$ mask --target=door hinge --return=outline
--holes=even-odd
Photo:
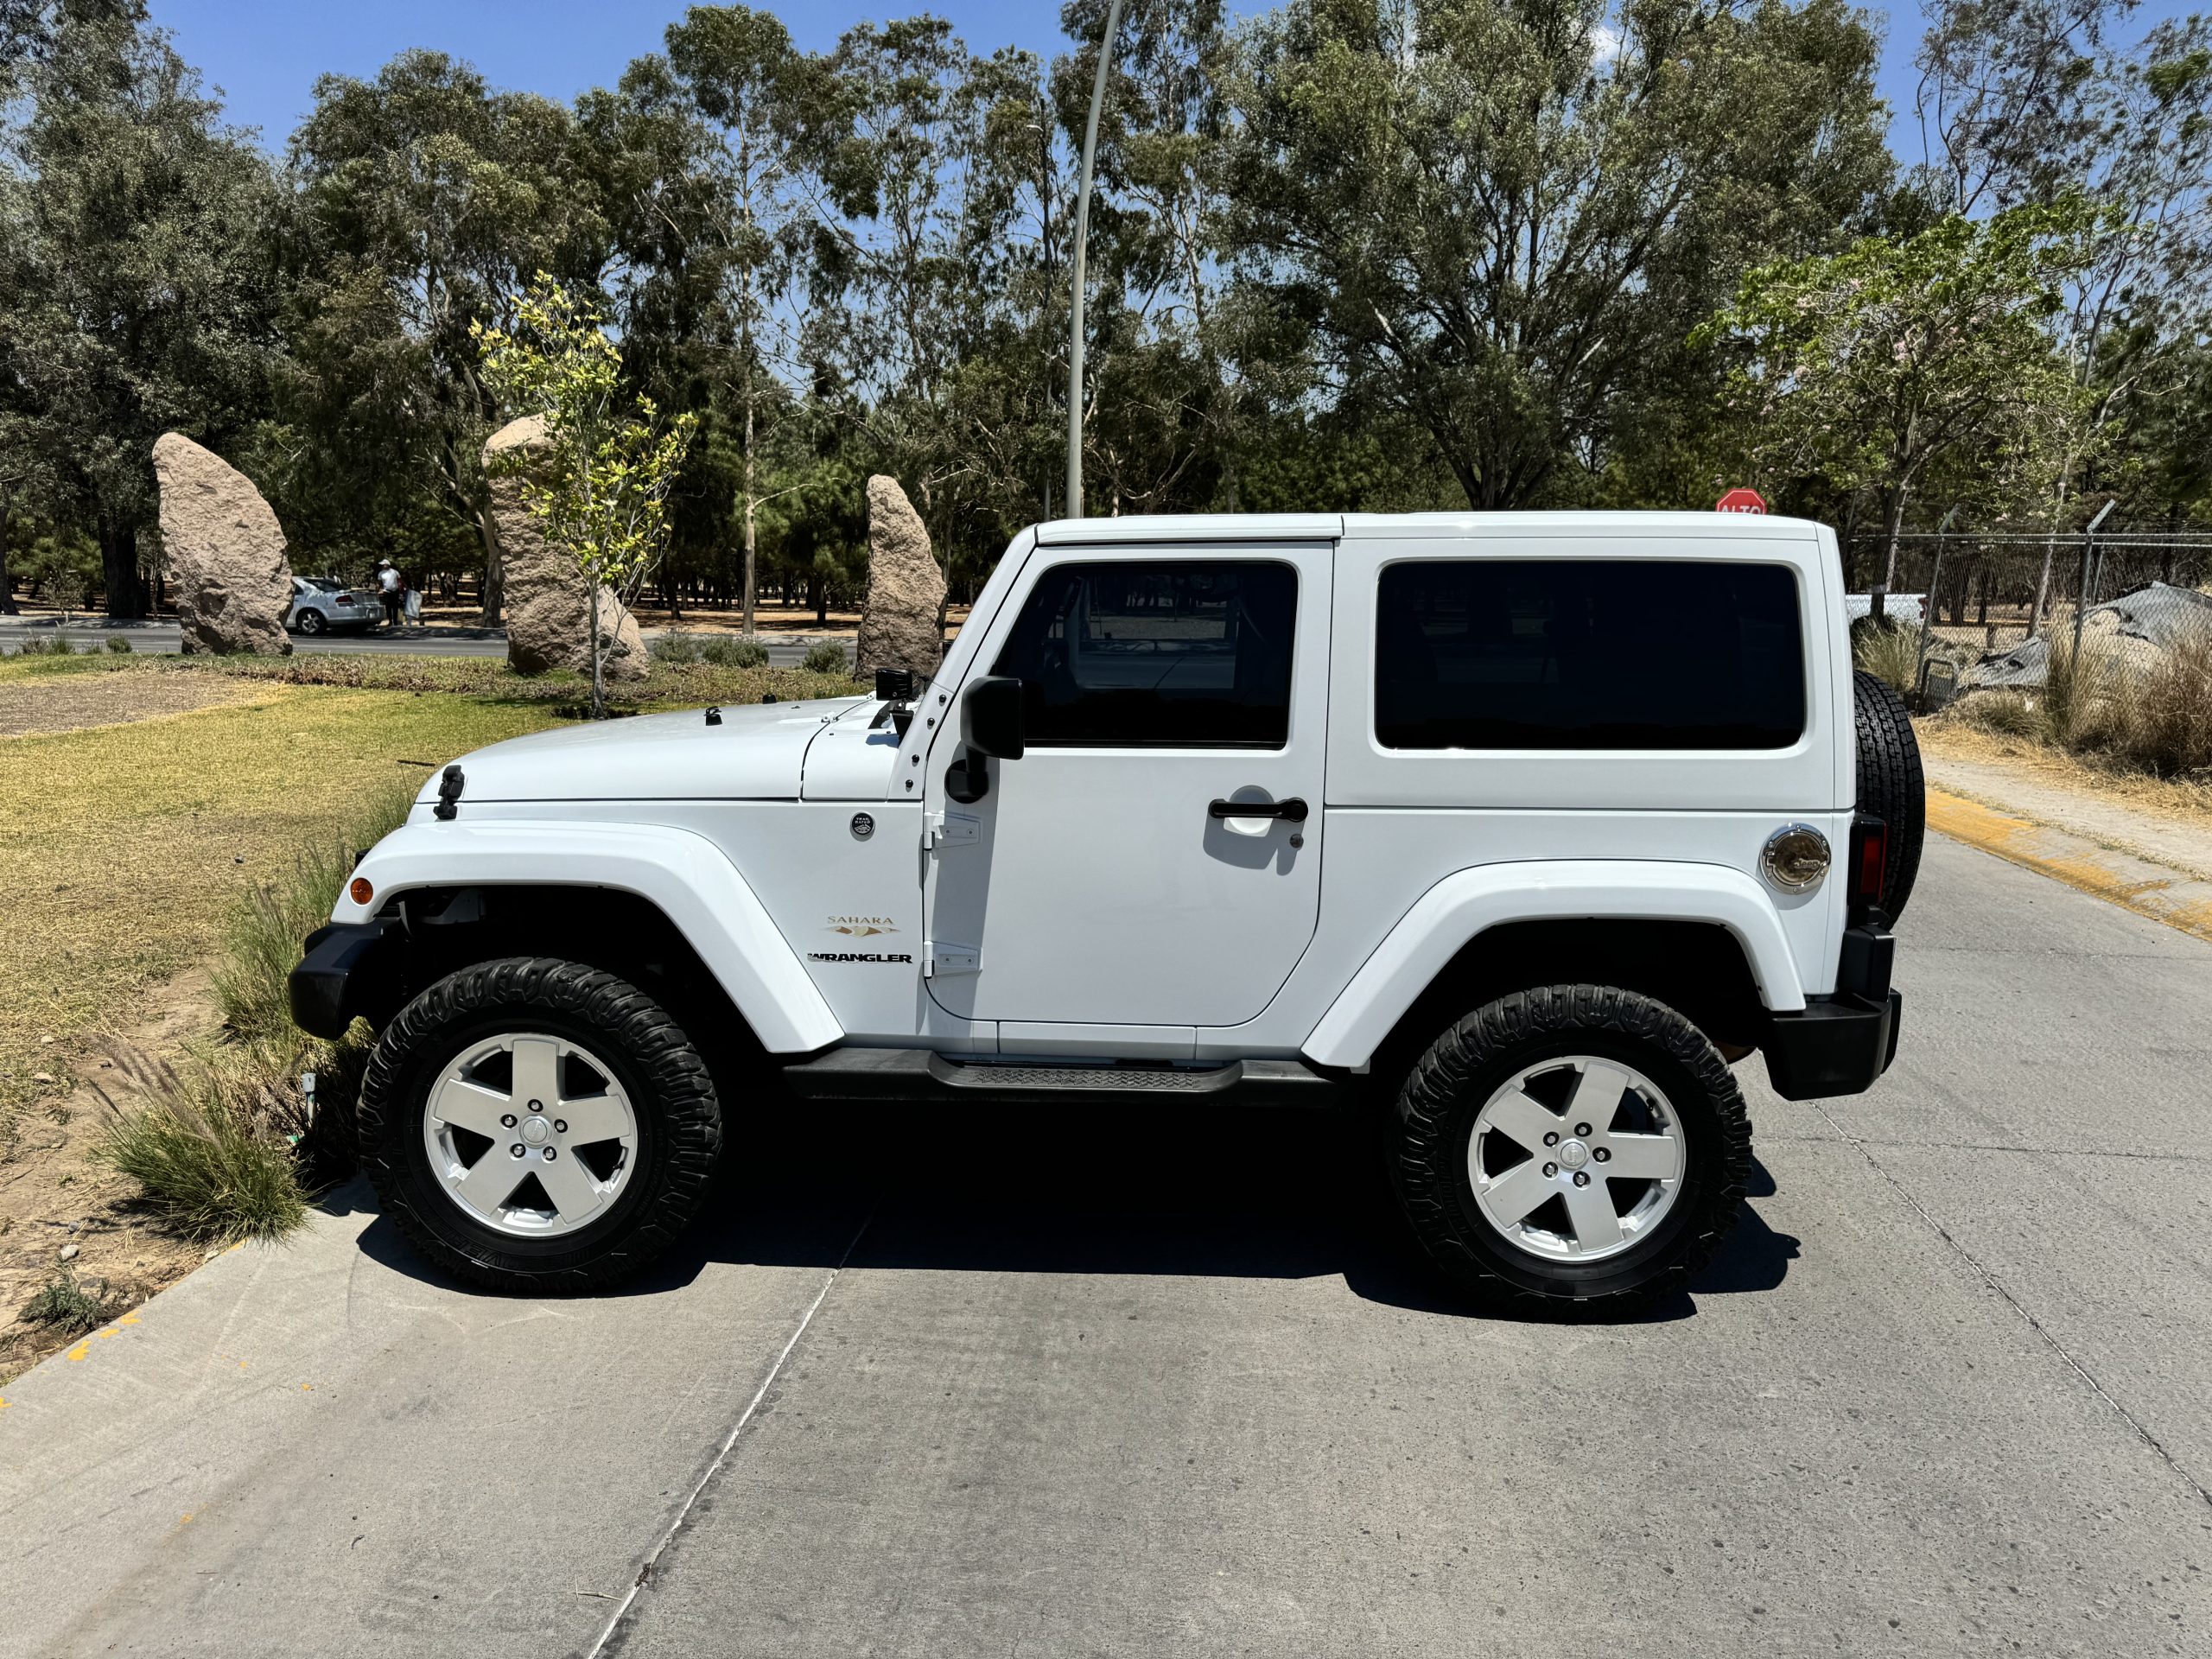
[[[931,941],[925,943],[925,977],[932,977],[976,973],[980,971],[980,952],[977,947],[962,944],[944,944]]]
[[[947,812],[936,815],[930,820],[925,836],[925,849],[933,850],[942,847],[976,844],[980,841],[981,820],[970,815]]]

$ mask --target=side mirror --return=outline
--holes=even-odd
[[[1022,682],[1011,677],[984,677],[973,682],[963,696],[961,729],[963,742],[978,754],[1005,760],[1020,759],[1025,752]]]

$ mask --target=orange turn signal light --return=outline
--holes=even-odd
[[[358,906],[367,906],[374,897],[374,889],[372,883],[365,878],[356,876],[350,881],[349,893],[352,900]]]

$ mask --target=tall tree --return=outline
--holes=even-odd
[[[769,14],[741,5],[694,7],[666,32],[669,60],[719,141],[721,170],[731,210],[719,230],[723,302],[734,325],[735,393],[741,414],[740,512],[742,551],[741,604],[744,631],[753,632],[758,575],[759,447],[764,406],[783,401],[785,388],[774,376],[798,367],[791,304],[794,276],[805,248],[794,158],[795,84],[799,62],[783,23]]]
[[[2015,207],[1983,224],[1953,214],[1910,238],[1866,238],[1842,253],[1764,267],[1747,276],[1735,302],[1699,334],[1740,344],[1745,360],[1734,385],[1760,467],[1788,475],[1821,472],[1847,488],[1872,490],[1881,502],[1889,579],[1893,578],[1903,517],[1916,487],[1936,464],[1969,454],[1982,468],[2039,477],[2059,433],[2078,407],[2082,391],[2049,336],[2048,321],[2063,307],[2062,289],[2087,259],[2094,215],[2076,201],[2059,207]]]
[[[147,593],[139,569],[139,532],[152,517],[156,496],[149,448],[162,431],[178,429],[215,448],[231,447],[263,412],[276,287],[269,249],[276,196],[267,165],[245,135],[219,124],[219,109],[136,0],[66,0],[37,14],[37,48],[22,53],[10,72],[16,87],[0,146],[21,184],[9,201],[8,251],[15,294],[0,319],[0,375],[56,515],[93,529],[99,544],[107,613],[118,618],[144,615]]]
[[[1243,273],[1317,334],[1327,380],[1363,388],[1425,429],[1474,507],[1519,507],[1551,499],[1564,471],[1601,467],[1617,419],[1680,367],[1684,319],[1705,315],[1751,264],[1821,245],[1860,214],[1889,171],[1872,83],[1875,45],[1858,15],[1834,0],[1635,0],[1616,11],[1597,0],[1291,0],[1250,27],[1235,90],[1241,122],[1232,221]]]
[[[316,82],[315,108],[291,140],[291,161],[301,189],[296,232],[300,250],[286,410],[307,436],[303,448],[330,473],[321,488],[365,501],[398,487],[432,499],[478,538],[484,552],[486,620],[499,616],[499,553],[480,469],[480,450],[499,410],[469,333],[474,325],[512,330],[513,296],[540,270],[594,291],[606,257],[606,221],[568,109],[533,94],[493,91],[475,69],[435,52],[407,51],[368,80],[327,74]]]

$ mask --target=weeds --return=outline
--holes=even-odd
[[[24,639],[14,654],[24,658],[53,657],[66,658],[79,654],[67,639],[58,632],[49,636],[34,636]]]
[[[2121,763],[2163,777],[2185,776],[2212,770],[2212,631],[2198,630],[2178,639],[2141,674],[2120,678],[2103,732],[2104,747]]]
[[[851,674],[851,664],[842,645],[834,641],[820,640],[810,646],[802,659],[801,670],[808,674],[846,676]]]
[[[267,1046],[195,1056],[183,1073],[124,1046],[111,1045],[110,1058],[144,1097],[144,1103],[124,1109],[100,1090],[111,1114],[94,1155],[137,1181],[150,1199],[181,1231],[194,1237],[221,1241],[279,1237],[304,1222],[307,1205],[293,1154],[293,1140],[307,1128],[305,1106],[276,1052]]]
[[[1968,693],[1951,706],[1949,716],[1967,726],[1993,735],[2037,740],[2045,736],[2046,721],[2034,699],[2018,691],[1994,690]]]
[[[57,1336],[73,1335],[98,1328],[129,1308],[129,1299],[114,1294],[104,1281],[94,1281],[90,1287],[79,1282],[66,1266],[60,1268],[21,1308],[18,1316],[22,1322],[47,1326]]]

